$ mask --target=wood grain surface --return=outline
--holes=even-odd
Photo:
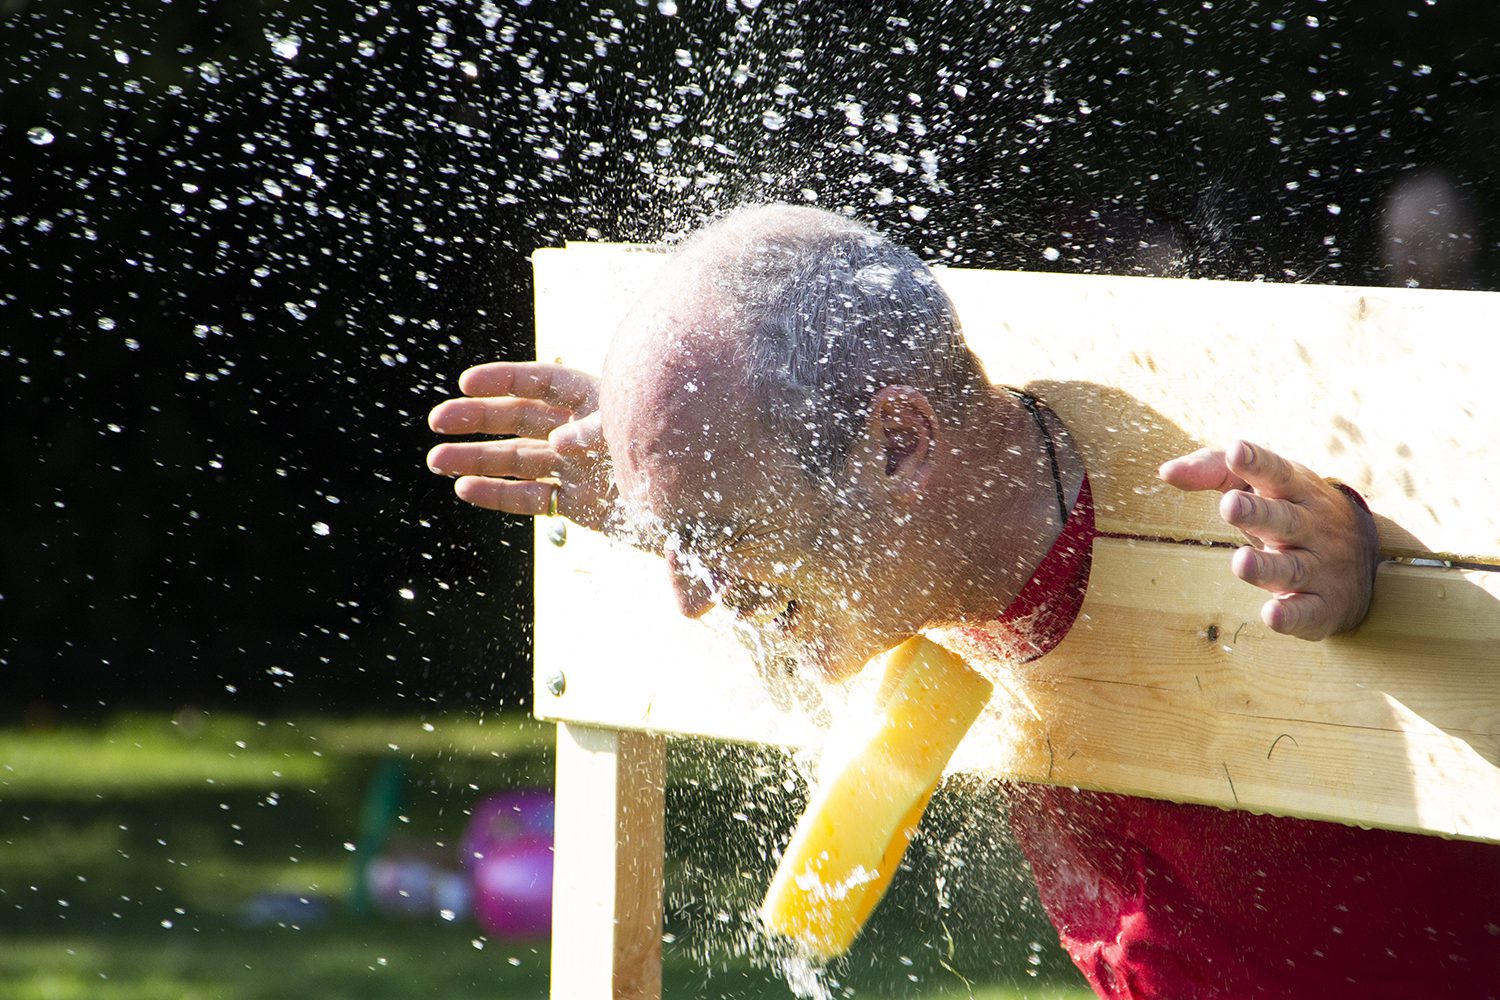
[[[1021,671],[994,664],[998,695],[955,758],[955,766],[1016,778],[1500,843],[1500,573],[1390,564],[1382,568],[1371,618],[1354,634],[1311,644],[1268,633],[1255,612],[1265,595],[1231,577],[1227,550],[1195,544],[1101,539],[1081,620],[1057,650]],[[1499,326],[1496,294],[1005,273],[950,269],[939,272],[992,379],[1030,386],[1059,411],[1083,446],[1104,530],[1168,540],[1239,542],[1215,516],[1215,497],[1177,495],[1154,480],[1158,462],[1196,447],[1247,437],[1349,482],[1370,496],[1386,551],[1500,565],[1500,473],[1488,459],[1500,434],[1500,407],[1472,335]],[[678,617],[661,562],[571,525],[566,546],[552,546],[539,520],[536,545],[536,715],[617,729],[795,746],[814,744],[844,701],[862,691],[762,676],[728,631]],[[538,356],[598,371],[615,325],[665,259],[641,248],[577,245],[536,253]],[[552,695],[546,680],[557,672],[567,677],[564,695]]]

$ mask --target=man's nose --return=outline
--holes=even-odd
[[[676,551],[667,551],[666,558],[680,612],[687,617],[695,619],[706,613],[713,604],[713,590],[701,571],[694,572]]]

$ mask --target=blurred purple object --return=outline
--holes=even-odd
[[[553,877],[552,843],[550,838],[524,837],[494,846],[474,867],[474,915],[484,929],[497,936],[517,938],[545,937],[550,930]]]
[[[551,840],[553,834],[554,806],[551,791],[541,788],[525,788],[486,796],[476,805],[460,843],[461,859],[466,866],[473,867],[485,854],[489,847],[522,838]]]
[[[543,937],[550,931],[553,875],[552,854],[554,807],[552,794],[547,789],[529,788],[490,795],[478,803],[460,844],[461,857],[473,876],[473,913],[484,930],[502,937],[526,938]]]

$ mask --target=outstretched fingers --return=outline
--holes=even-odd
[[[427,463],[430,470],[440,475],[459,476],[481,476],[518,479],[539,479],[559,476],[559,456],[545,445],[526,439],[513,439],[506,441],[438,444],[428,452]]]
[[[1284,458],[1272,451],[1242,440],[1234,443],[1224,454],[1228,469],[1258,493],[1272,498],[1298,501],[1306,498],[1310,479],[1316,479],[1307,469]]]
[[[557,364],[544,362],[495,362],[469,368],[459,376],[459,388],[466,395],[474,397],[516,397],[536,400],[573,413],[590,410],[596,405],[598,380],[595,376]]]
[[[553,430],[571,419],[571,411],[532,399],[502,397],[498,398],[455,398],[436,405],[429,414],[429,427],[437,433],[450,434],[481,434],[544,438]]]
[[[1235,575],[1246,582],[1271,592],[1275,595],[1261,606],[1261,620],[1273,631],[1298,638],[1316,641],[1327,637],[1347,625],[1330,600],[1326,581],[1319,580],[1323,570],[1318,556],[1304,549],[1264,550],[1246,546],[1237,550],[1230,563]]]
[[[602,429],[602,418],[596,412],[588,416],[561,425],[552,430],[548,436],[548,445],[560,456],[575,457],[604,454],[607,450]]]
[[[482,508],[513,514],[539,516],[549,513],[553,490],[559,490],[557,511],[566,514],[567,510],[564,504],[565,492],[557,485],[542,481],[507,480],[481,476],[463,476],[455,481],[454,492],[461,500]]]
[[[1236,576],[1248,583],[1279,594],[1286,594],[1304,591],[1313,576],[1318,562],[1316,555],[1302,549],[1270,550],[1243,545],[1231,559],[1231,569]]]
[[[1169,485],[1184,491],[1194,492],[1211,490],[1220,492],[1246,487],[1245,481],[1231,471],[1226,460],[1224,450],[1205,448],[1170,460],[1159,466],[1158,476]]]
[[[1292,501],[1272,498],[1236,488],[1224,494],[1219,505],[1220,516],[1227,523],[1253,538],[1270,545],[1301,545],[1308,541],[1308,519],[1302,507]]]
[[[1295,593],[1278,595],[1264,603],[1261,610],[1261,617],[1264,624],[1274,632],[1311,641],[1317,641],[1326,638],[1338,630],[1339,624],[1327,598],[1318,593]]]
[[[1222,451],[1206,449],[1168,461],[1158,471],[1163,481],[1182,490],[1221,490],[1219,512],[1224,521],[1244,533],[1256,545],[1239,548],[1230,560],[1234,575],[1274,595],[1262,606],[1262,621],[1276,632],[1314,641],[1356,626],[1368,611],[1379,555],[1378,538],[1369,510],[1335,484],[1320,478],[1308,468],[1248,441],[1237,441]]]

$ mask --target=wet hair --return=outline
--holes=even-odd
[[[981,365],[965,344],[953,305],[925,264],[914,254],[859,223],[821,210],[788,206],[762,206],[737,211],[700,232],[683,249],[707,267],[717,309],[741,336],[748,398],[773,433],[789,443],[805,471],[815,480],[829,480],[842,471],[866,420],[873,395],[888,385],[907,385],[924,392],[944,426],[960,427],[973,401],[989,391]]]

